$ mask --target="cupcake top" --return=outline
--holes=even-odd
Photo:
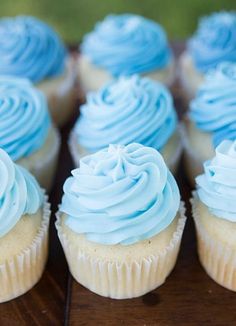
[[[56,32],[43,22],[33,17],[27,16],[18,16],[13,18],[5,18],[0,20],[0,74],[12,75],[20,77],[28,78],[35,83],[39,82],[47,78],[58,76],[64,71],[65,67],[66,51],[64,46]]]
[[[132,142],[137,142],[154,148],[160,150],[165,144],[176,129],[177,119],[173,104],[172,98],[166,87],[161,84],[146,78],[141,78],[136,75],[131,77],[121,77],[117,80],[108,83],[98,91],[88,94],[86,104],[81,107],[81,114],[75,126],[74,130],[80,144],[90,152],[94,152],[108,146],[110,143],[126,145]]]
[[[214,13],[207,17],[205,17],[200,20],[198,28],[196,32],[190,40],[188,44],[188,51],[192,58],[197,69],[202,72],[205,72],[210,69],[215,67],[218,64],[223,61],[227,61],[236,62],[236,12],[220,12],[218,13]]]
[[[15,77],[5,76],[0,76],[0,148],[4,149],[10,156],[13,160],[17,160],[23,157],[28,156],[39,149],[44,143],[48,135],[49,129],[51,122],[48,111],[47,103],[44,95],[31,84],[28,80]]]
[[[96,24],[95,29],[84,37],[81,49],[82,53],[88,57],[92,63],[99,67],[106,69],[114,76],[125,75],[129,75],[137,73],[146,73],[155,70],[165,68],[169,63],[172,58],[172,54],[168,44],[166,35],[162,27],[153,21],[140,16],[129,14],[121,15],[108,15],[103,21]]]
[[[225,62],[220,64],[217,68],[209,72],[206,76],[205,81],[200,88],[195,99],[190,104],[190,117],[195,123],[198,128],[204,131],[213,133],[213,143],[215,147],[224,139],[228,139],[232,140],[236,139],[236,63],[227,63]]]
[[[43,193],[39,186],[34,177],[30,174],[23,168],[13,163],[7,153],[0,148],[0,180],[1,178],[0,187],[0,237],[3,237],[5,235],[13,228],[23,215],[28,214],[32,214],[36,213],[41,206],[43,201]]]
[[[197,192],[201,201],[207,206],[212,213],[218,217],[232,222],[236,222],[236,141],[224,140],[216,149],[216,156],[211,160],[204,162],[204,169],[205,173],[196,178],[197,188]]]
[[[180,194],[175,180],[165,164],[161,155],[154,149],[134,143],[126,146],[118,145],[109,145],[109,147],[94,154],[83,158],[80,162],[80,168],[72,171],[72,177],[68,178],[64,185],[64,193],[60,210],[66,214],[65,224],[78,234],[84,234],[88,240],[101,244],[112,245],[118,244],[129,245],[154,236],[170,225],[177,213],[180,203]]]

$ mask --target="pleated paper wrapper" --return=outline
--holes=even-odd
[[[23,250],[17,255],[13,257],[8,261],[0,265],[0,303],[8,301],[13,299],[27,292],[38,282],[41,277],[44,270],[48,255],[48,232],[50,216],[51,212],[50,209],[50,205],[47,200],[47,196],[44,203],[42,223],[40,228],[36,236],[31,245]]]
[[[68,262],[71,273],[78,282],[92,291],[102,296],[109,297],[116,299],[120,299],[131,298],[141,296],[163,284],[175,265],[178,254],[182,236],[186,220],[184,204],[181,202],[176,230],[173,234],[171,240],[164,250],[154,255],[147,256],[138,261],[121,262],[109,261],[109,259],[103,259],[92,257],[72,244],[63,231],[61,224],[61,219],[62,213],[58,212],[56,226],[60,240]]]

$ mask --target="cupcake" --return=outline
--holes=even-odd
[[[56,32],[47,25],[34,17],[26,16],[18,16],[13,18],[4,18],[0,20],[0,74],[16,76],[29,79],[34,83],[36,87],[43,91],[47,98],[51,115],[56,124],[61,125],[68,119],[72,112],[74,101],[74,81],[75,77],[73,60],[68,54],[62,42]]]
[[[146,18],[140,16],[129,14],[123,14],[121,15],[109,15],[103,21],[96,24],[94,30],[85,36],[80,47],[80,55],[78,61],[78,75],[81,86],[85,93],[89,91],[94,91],[99,89],[105,83],[113,78],[116,78],[122,75],[127,76],[135,74],[141,74],[162,82],[170,86],[175,78],[175,72],[173,56],[164,30],[160,25]]]
[[[236,64],[224,62],[217,66],[217,68],[207,74],[205,81],[200,88],[195,99],[190,102],[190,108],[189,119],[186,120],[186,124],[182,131],[183,133],[183,142],[185,150],[185,156],[186,168],[190,179],[194,184],[194,179],[198,174],[202,173],[203,162],[213,157],[215,148],[224,139],[232,140],[236,139]]]
[[[236,62],[236,12],[220,12],[218,13],[214,13],[207,17],[201,19],[197,31],[189,41],[186,50],[180,58],[180,77],[187,96],[190,99],[194,97],[198,88],[202,83],[204,78],[204,74],[215,67],[223,61]]]
[[[177,126],[177,117],[173,105],[172,96],[165,86],[148,78],[142,78],[136,75],[129,77],[121,77],[117,80],[110,81],[97,92],[92,92],[87,95],[87,101],[81,108],[81,113],[73,129],[69,142],[72,155],[76,166],[78,166],[80,158],[84,156],[100,150],[106,147],[110,144],[117,144],[126,145],[133,142],[137,142],[154,148],[161,151],[168,165],[172,171],[175,171],[182,151],[182,146]]]
[[[30,81],[20,78],[8,76],[0,76],[0,147],[10,155],[11,159],[28,170],[36,177],[43,188],[50,190],[55,172],[60,144],[60,140],[58,132],[51,122],[48,110],[46,99],[42,92],[36,89]]]
[[[211,160],[204,162],[204,173],[196,178],[197,189],[192,200],[193,211],[193,215],[196,227],[198,243],[198,253],[202,265],[210,277],[222,286],[231,290],[236,291],[236,203],[236,141],[224,140],[217,146],[215,157]]]
[[[179,190],[175,180],[165,164],[161,155],[155,149],[134,143],[126,146],[120,145],[109,145],[109,147],[89,156],[83,158],[80,162],[80,168],[72,171],[72,177],[68,178],[64,185],[64,194],[57,218],[56,227],[73,277],[81,284],[99,295],[119,299],[138,297],[154,289],[164,283],[175,264],[185,223],[184,208],[180,200]]]
[[[0,173],[1,177],[0,190],[0,290],[0,303],[8,301],[23,294],[32,288],[39,280],[43,272],[47,258],[48,250],[48,231],[50,212],[50,206],[47,202],[47,199],[38,185],[34,177],[28,173],[25,169],[19,166],[12,161],[6,152],[0,149]]]

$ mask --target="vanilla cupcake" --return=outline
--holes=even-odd
[[[236,62],[236,12],[220,12],[218,13],[214,13],[207,17],[201,18],[197,31],[189,41],[186,50],[182,55],[180,59],[180,77],[187,96],[190,99],[194,97],[198,88],[203,82],[205,73],[214,68],[220,63],[224,61]]]
[[[36,177],[43,188],[49,190],[51,187],[56,168],[60,144],[60,140],[58,132],[51,122],[45,97],[40,91],[33,87],[30,81],[20,78],[8,76],[0,76],[0,147],[7,152],[14,161],[28,170]]]
[[[236,63],[222,63],[217,68],[206,75],[205,81],[199,90],[195,99],[191,101],[190,108],[189,119],[186,120],[186,123],[182,130],[183,136],[183,142],[185,150],[185,157],[186,169],[190,179],[193,183],[195,177],[202,172],[202,168],[203,162],[213,157],[215,148],[222,140],[227,139],[232,140],[236,139]]]
[[[193,210],[193,214],[196,227],[198,242],[198,252],[201,263],[208,274],[212,278],[221,285],[231,290],[236,291],[236,203],[236,141],[224,140],[216,149],[215,158],[204,163],[204,174],[196,177],[197,189],[192,200]]]
[[[172,171],[175,171],[182,151],[182,145],[177,126],[177,117],[173,105],[172,96],[165,86],[148,78],[141,78],[137,76],[121,77],[117,80],[108,83],[98,91],[88,94],[86,103],[81,108],[80,115],[73,129],[69,142],[72,155],[76,166],[78,166],[80,158],[84,156],[95,152],[106,147],[110,144],[117,144],[126,145],[133,142],[137,142],[146,146],[149,146],[161,151],[168,165]]]
[[[64,194],[57,218],[56,227],[73,277],[80,283],[92,291],[100,295],[118,299],[138,297],[154,289],[164,283],[175,264],[185,223],[184,209],[176,182],[166,166],[162,157],[155,149],[134,143],[127,146],[113,145],[92,155],[83,158],[80,162],[80,168],[72,171],[73,176],[67,179],[64,185]]]
[[[1,178],[0,189],[0,290],[0,303],[8,301],[23,294],[32,288],[39,280],[43,272],[47,258],[48,252],[48,231],[50,212],[50,207],[43,192],[39,187],[33,176],[28,173],[25,169],[13,163],[7,153],[0,149],[0,174]]]
[[[4,18],[0,20],[0,74],[17,76],[30,79],[39,89],[43,91],[47,98],[51,115],[56,124],[61,125],[69,118],[72,112],[74,104],[74,84],[75,76],[73,59],[68,54],[62,42],[56,32],[43,22],[33,17],[27,16],[19,16],[11,18]]]
[[[116,78],[122,75],[129,76],[135,74],[141,74],[169,85],[173,83],[175,76],[174,60],[165,32],[161,26],[153,21],[140,16],[129,14],[123,14],[121,15],[109,15],[103,21],[96,24],[94,30],[85,36],[80,48],[81,53],[78,60],[78,75],[81,86],[85,92],[98,90],[103,84],[115,77]]]

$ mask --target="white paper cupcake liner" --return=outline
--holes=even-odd
[[[79,167],[80,163],[80,159],[87,155],[88,155],[92,154],[89,152],[79,144],[78,143],[76,135],[74,131],[72,130],[69,137],[68,144],[70,151],[75,167]],[[183,150],[183,144],[181,138],[181,131],[179,126],[176,131],[178,135],[179,139],[179,143],[175,149],[175,151],[171,156],[166,162],[167,165],[172,173],[175,174],[177,170],[178,166]]]
[[[87,155],[92,154],[78,144],[76,135],[74,131],[72,130],[69,137],[68,144],[69,149],[74,163],[75,167],[79,167],[80,163],[80,159]]]
[[[54,142],[53,146],[51,146],[50,150],[39,160],[36,161],[33,167],[30,172],[35,176],[42,188],[46,189],[47,193],[51,189],[56,169],[60,147],[61,141],[60,135],[58,131],[55,127],[53,127],[54,133]]]
[[[51,212],[50,209],[50,205],[47,200],[49,199],[45,196],[45,200],[43,210],[43,214],[42,223],[40,228],[36,236],[31,245],[23,250],[17,255],[13,257],[8,261],[4,263],[0,264],[0,303],[8,301],[17,297],[25,293],[29,290],[38,282],[42,275],[47,260],[48,254],[48,232],[50,216]]]
[[[75,59],[71,56],[68,60],[66,64],[66,71],[65,76],[61,77],[52,78],[51,80],[47,80],[38,85],[39,89],[41,89],[46,96],[49,106],[49,110],[53,119],[54,123],[58,126],[62,126],[70,117],[73,112],[75,103],[76,95],[76,82],[77,76],[75,67],[76,63],[75,64]]]
[[[102,296],[109,297],[116,299],[120,299],[131,298],[141,296],[163,284],[175,265],[178,254],[182,236],[186,220],[184,204],[181,202],[176,230],[173,234],[171,240],[164,250],[154,255],[147,256],[138,261],[116,262],[109,260],[109,257],[105,259],[96,258],[92,257],[84,251],[77,248],[73,244],[63,231],[61,224],[61,218],[62,214],[59,211],[56,215],[57,217],[56,226],[58,235],[65,253],[71,273],[78,282],[92,291]]]
[[[197,237],[198,245],[198,253],[200,261],[203,267],[209,276],[216,282],[222,286],[233,291],[236,291],[236,251],[218,241],[217,238],[212,237],[205,229],[201,223],[199,218],[199,214],[195,203],[199,200],[196,192],[194,190],[193,194],[193,198],[191,200],[192,208],[192,212],[196,228]]]
[[[183,121],[180,125],[180,129],[181,139],[183,147],[184,153],[184,160],[185,170],[190,181],[193,187],[195,184],[195,178],[203,172],[203,162],[199,158],[196,152],[191,148],[188,137],[186,129],[186,128]]]

